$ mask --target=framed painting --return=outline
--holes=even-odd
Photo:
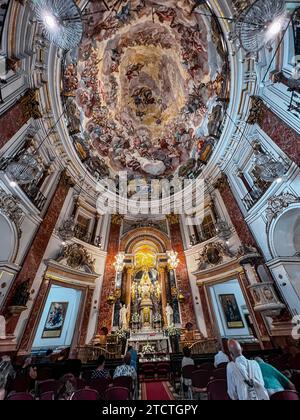
[[[225,294],[223,295],[219,295],[220,300],[226,323],[228,329],[240,329],[245,327],[241,313],[237,303],[236,298],[234,294]]]
[[[68,302],[52,302],[48,313],[43,331],[42,336],[43,339],[50,338],[58,338],[61,336],[67,311],[68,306]]]

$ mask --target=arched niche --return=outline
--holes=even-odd
[[[4,214],[0,213],[0,231],[1,235],[0,256],[0,262],[14,262],[15,257],[17,252],[18,244],[18,237],[15,225],[11,222],[9,218],[7,218]]]
[[[293,257],[300,254],[300,205],[296,204],[298,205],[291,206],[273,222],[270,229],[269,238],[271,251],[274,258],[279,257]]]

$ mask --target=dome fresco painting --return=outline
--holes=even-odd
[[[226,100],[228,67],[221,34],[215,19],[198,13],[193,1],[154,1],[146,2],[134,0],[113,11],[108,11],[105,6],[91,2],[86,12],[85,34],[79,48],[67,54],[64,68],[63,93],[68,121],[68,128],[79,156],[95,177],[115,177],[118,171],[127,170],[130,177],[167,177],[177,174],[182,177],[199,170],[209,159],[220,136]]]

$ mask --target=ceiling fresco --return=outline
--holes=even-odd
[[[186,176],[192,171],[198,171],[208,161],[219,138],[226,104],[227,80],[228,67],[221,37],[214,19],[200,15],[208,10],[203,6],[197,8],[192,0],[163,0],[148,1],[132,0],[127,2],[122,1],[90,2],[86,15],[85,35],[79,48],[66,56],[63,81],[63,94],[68,121],[68,128],[79,156],[95,177],[115,177],[118,172],[126,170],[131,178],[140,177],[151,178],[155,177]]]

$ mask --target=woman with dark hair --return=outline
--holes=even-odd
[[[73,374],[68,373],[63,376],[60,380],[60,384],[57,391],[56,398],[58,400],[70,400],[72,394],[76,391],[76,387],[77,383],[76,378]]]
[[[105,357],[102,355],[100,355],[97,362],[97,367],[96,369],[92,371],[91,378],[92,379],[106,378],[106,379],[110,378],[110,374],[108,370],[106,369],[105,368]]]
[[[137,378],[137,373],[134,367],[132,366],[131,365],[131,355],[128,351],[125,356],[123,360],[123,364],[117,367],[114,373],[113,377],[114,379],[118,377],[128,376],[132,377],[133,381],[135,382]]]

